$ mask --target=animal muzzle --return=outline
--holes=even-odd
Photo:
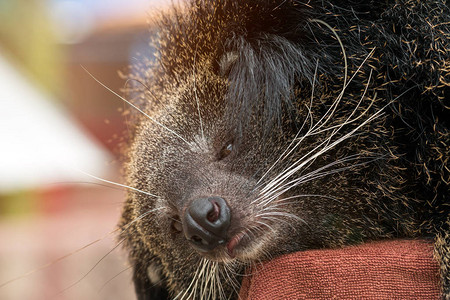
[[[184,235],[194,248],[201,252],[209,252],[218,246],[227,243],[227,234],[231,219],[231,214],[230,209],[225,200],[219,197],[196,198],[191,202],[185,211],[182,219]]]

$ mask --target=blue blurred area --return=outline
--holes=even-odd
[[[114,18],[118,16],[131,16],[135,15],[139,11],[149,9],[151,5],[161,3],[164,1],[146,0],[126,0],[128,1],[120,0],[48,0],[48,7],[55,7],[60,5],[63,3],[73,3],[89,11],[96,18],[106,19],[109,18]]]

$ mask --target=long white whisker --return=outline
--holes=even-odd
[[[366,61],[373,53],[375,49],[375,47],[367,56],[357,69],[354,74],[346,84],[340,94],[328,110],[316,124],[311,126],[307,133],[299,139],[295,146],[291,149],[287,155],[285,154],[292,144],[292,141],[287,148],[280,157],[263,176],[264,178],[269,171],[273,168],[275,164],[279,162],[283,156],[283,158],[291,153],[295,149],[299,146],[306,137],[315,135],[323,131],[319,130],[329,121],[331,117],[334,113],[344,93],[347,86],[354,78]],[[302,158],[312,153],[320,147],[324,145],[328,146],[328,144],[331,140],[334,135],[344,126],[354,122],[360,118],[367,113],[374,101],[373,98],[370,106],[356,118],[352,119],[351,118],[359,107],[367,91],[371,77],[372,71],[369,77],[368,83],[364,92],[358,104],[347,119],[346,121],[340,124],[323,130],[324,131],[335,129],[331,135],[324,141]],[[259,179],[257,185],[262,181]],[[322,122],[322,121],[326,116],[326,120]],[[291,165],[291,169],[295,166]],[[300,160],[295,163],[299,163],[301,159]],[[306,123],[303,123],[302,127],[303,129],[303,125]],[[296,136],[297,137],[299,132],[298,132]],[[324,148],[331,149],[326,147]]]
[[[322,133],[333,129],[338,128],[338,130],[344,126],[355,122],[365,115],[372,106],[375,101],[377,94],[375,93],[374,97],[373,97],[369,106],[358,116],[353,119],[350,118],[355,114],[357,110],[360,106],[368,90],[369,84],[367,84],[363,93],[361,97],[360,96],[360,100],[353,111],[352,112],[343,123],[323,129],[323,130],[313,132],[310,134],[311,136],[316,135],[318,135]],[[371,69],[369,76],[368,83],[370,82],[372,74],[372,70]]]
[[[85,275],[75,282],[69,286],[63,289],[60,293],[62,293],[66,291],[74,286],[80,282],[85,278],[110,254],[122,244],[126,239],[127,238],[122,238],[118,243],[99,260],[93,265]],[[151,213],[158,210],[164,209],[162,206],[162,208],[158,208],[154,209],[148,211],[136,218],[132,221],[126,224],[128,225],[123,229],[121,233],[125,232],[127,230],[131,227],[131,225],[140,220]]]
[[[332,104],[328,110],[315,125],[316,126],[321,123],[323,123],[318,127],[313,130],[317,131],[325,125],[331,118],[334,114],[338,105],[340,102],[344,94],[346,89],[348,86],[353,80],[359,72],[367,60],[371,57],[374,52],[376,48],[373,48],[370,53],[369,53],[358,67],[352,76],[344,86],[342,90],[335,101]],[[326,120],[322,122],[322,121],[326,116]],[[361,99],[363,98],[362,96]]]
[[[290,200],[300,198],[315,197],[328,199],[333,200],[339,202],[343,202],[341,201],[335,197],[325,195],[317,194],[299,194],[301,195],[296,195],[280,199],[277,200],[277,205],[271,205],[271,207],[275,207],[280,206],[286,203],[291,203],[287,200]],[[297,202],[292,202],[295,203]]]
[[[327,171],[317,173],[317,170],[295,179],[289,182],[284,184],[276,190],[271,193],[260,198],[264,199],[259,205],[266,205],[286,192],[294,187],[322,177],[327,176],[347,170],[351,169],[355,167],[367,164],[380,158],[376,158],[369,161],[357,164]]]
[[[278,205],[274,204],[264,208],[256,214],[257,219],[258,218],[268,218],[272,217],[274,218],[280,216],[285,216],[293,218],[299,220],[303,221],[301,218],[296,215],[291,213],[287,210],[283,208],[279,208],[275,207]]]
[[[85,175],[97,180],[113,185],[121,187],[141,193],[152,197],[160,198],[160,197],[151,193],[140,190],[136,188],[132,187],[122,184],[104,179],[88,173],[78,169],[76,169],[77,171],[82,173]]]
[[[203,295],[201,299],[206,299],[206,293],[208,292],[208,288],[210,283],[209,281],[210,267],[211,261],[207,260],[205,267],[205,270],[204,275],[202,281],[202,295]]]
[[[200,263],[197,267],[192,280],[190,284],[184,292],[183,290],[175,296],[174,300],[178,299],[180,297],[181,297],[180,299],[184,299],[184,298],[186,295],[191,289],[191,288],[194,284],[197,280],[198,276],[198,274],[200,271],[202,264]],[[189,298],[192,293],[192,290],[191,292],[188,296]],[[203,263],[203,260],[202,261]]]
[[[335,161],[330,163],[315,170],[307,174],[302,176],[299,178],[294,179],[288,183],[282,184],[282,182],[279,183],[271,189],[266,191],[261,191],[260,193],[261,197],[260,197],[253,202],[255,202],[260,201],[262,197],[263,198],[268,197],[279,191],[287,186],[288,186],[294,182],[296,182],[300,179],[306,179],[321,172],[334,166],[335,165],[361,159],[362,158],[355,154]],[[278,193],[275,197],[275,198],[282,194]],[[260,203],[260,205],[266,202],[264,201]],[[325,174],[325,172],[322,173]]]
[[[184,142],[189,145],[189,143],[181,136],[177,133],[171,129],[170,129],[153,118],[131,102],[120,95],[107,86],[90,73],[87,69],[82,66],[82,67],[86,73],[87,72],[89,76],[93,78],[93,79],[107,90],[132,107],[145,116],[150,120],[162,128],[168,131],[180,139]]]
[[[321,24],[325,26],[334,34],[340,45],[341,49],[343,53],[344,61],[344,87],[346,84],[348,68],[348,65],[346,52],[343,44],[339,36],[334,28],[333,28],[327,23],[326,22],[319,19],[311,19],[308,21],[313,22],[315,22]]]
[[[203,141],[205,139],[204,135],[203,124],[200,109],[200,103],[197,92],[196,77],[195,66],[196,62],[197,48],[198,45],[196,45],[196,49],[194,54],[193,63],[193,75],[194,93],[195,99],[196,101],[198,114],[200,126],[202,137]]]
[[[223,269],[228,280],[226,281],[230,282],[231,285],[236,294],[239,294],[239,290],[240,288],[239,284],[236,279],[235,277],[231,276],[229,272],[233,273],[231,267],[226,264],[224,264],[224,269]],[[233,275],[237,275],[239,274],[235,274]]]
[[[303,122],[301,127],[298,131],[295,136],[289,144],[287,148],[285,150],[279,157],[272,165],[261,177],[257,182],[256,187],[278,163],[280,161],[287,157],[295,150],[296,146],[294,146],[286,155],[286,153],[292,145],[296,140],[298,136],[304,127],[308,119],[309,118],[305,118],[304,122]],[[313,80],[312,89],[311,101],[310,106],[312,106],[313,96],[315,86],[315,82],[318,68],[318,61],[316,64],[315,72]],[[311,111],[308,107],[308,116],[311,116],[311,127],[312,125],[312,116]]]
[[[328,145],[328,139],[322,142],[316,147],[294,163],[286,171],[282,173],[273,180],[262,189],[261,192],[262,193],[272,190],[282,182],[286,180],[309,162],[315,159],[327,151],[333,148],[337,145],[349,138],[357,131],[362,127],[381,115],[381,114],[387,105],[386,105],[359,125],[343,136],[332,143]],[[315,151],[318,149],[327,142],[327,145],[319,151]]]
[[[128,230],[131,226],[132,225],[136,222],[142,219],[152,213],[159,210],[163,210],[167,208],[164,207],[158,207],[160,208],[156,208],[149,210],[146,212],[142,214],[138,217],[137,217],[133,220],[127,223],[124,229],[123,228],[119,235],[123,233]]]

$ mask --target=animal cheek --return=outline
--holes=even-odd
[[[147,274],[148,278],[152,284],[157,284],[161,282],[162,278],[162,267],[154,263],[151,263],[147,269]]]

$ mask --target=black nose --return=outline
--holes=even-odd
[[[186,210],[183,217],[183,229],[186,239],[197,249],[203,252],[207,252],[226,242],[226,236],[231,217],[230,210],[224,199],[217,197],[210,197],[206,198],[201,198],[193,200]]]

